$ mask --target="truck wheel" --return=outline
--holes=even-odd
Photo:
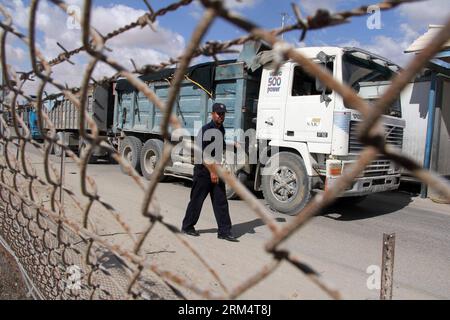
[[[143,176],[148,180],[151,180],[151,177],[155,169],[157,164],[160,160],[162,156],[163,152],[163,141],[155,139],[151,139],[146,142],[142,148],[140,159],[140,165]],[[164,174],[160,177],[159,181],[163,181],[167,178]]]
[[[119,154],[138,172],[140,172],[140,157],[142,146],[142,142],[137,138],[133,136],[126,136],[120,145]],[[122,172],[127,173],[122,166],[121,167]]]
[[[311,189],[305,165],[301,157],[295,154],[287,152],[280,152],[269,159],[264,170],[267,170],[262,177],[262,188],[264,197],[272,209],[288,215],[295,215],[305,207],[311,196]]]
[[[63,152],[63,148],[56,144],[54,144],[53,147],[53,149],[55,156],[60,157],[62,156]],[[64,141],[64,132],[58,132],[57,135],[57,139],[58,143],[63,143]]]

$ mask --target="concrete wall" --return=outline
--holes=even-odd
[[[401,94],[402,116],[406,121],[406,127],[404,132],[403,147],[403,152],[421,164],[423,164],[424,159],[427,129],[430,81],[418,81],[407,86]],[[441,84],[438,87],[436,99],[436,120],[440,115],[441,121],[435,125],[435,140],[439,136],[439,141],[438,150],[433,150],[433,157],[431,163],[438,165],[434,169],[441,175],[446,176],[450,176],[450,80],[440,80]]]
[[[440,137],[438,154],[437,169],[438,173],[445,176],[450,176],[450,80],[444,80],[442,84],[442,100],[440,101],[441,113],[440,132],[437,133]]]
[[[404,132],[403,145],[403,152],[420,163],[423,163],[425,147],[428,116],[428,104],[430,85],[430,81],[422,81],[409,84],[403,91],[401,95],[402,116],[406,121],[406,127]]]

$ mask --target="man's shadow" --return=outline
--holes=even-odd
[[[256,233],[255,228],[267,225],[260,219],[254,219],[254,220],[236,224],[233,225],[232,228],[233,235],[239,238],[245,234],[249,233],[250,234],[254,234]],[[199,233],[217,233],[219,229],[215,228],[210,229],[198,230]],[[278,222],[286,222],[286,219],[280,217],[274,219]]]

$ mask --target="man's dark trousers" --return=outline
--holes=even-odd
[[[229,211],[224,182],[220,180],[218,184],[213,184],[211,180],[209,171],[203,167],[203,170],[196,168],[194,170],[193,184],[190,195],[190,200],[183,223],[182,228],[184,230],[192,230],[198,221],[204,201],[209,193],[212,202],[214,213],[218,226],[218,235],[229,235],[231,232],[231,220],[229,215]]]

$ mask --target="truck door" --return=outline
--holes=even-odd
[[[286,101],[286,109],[284,129],[284,139],[288,141],[297,141],[317,143],[331,143],[332,133],[334,103],[335,99],[330,89],[324,87],[313,77],[306,73],[301,66],[294,64],[291,74],[290,84]],[[328,62],[326,66],[329,71],[333,73],[333,62]],[[321,64],[324,68],[325,64]]]

